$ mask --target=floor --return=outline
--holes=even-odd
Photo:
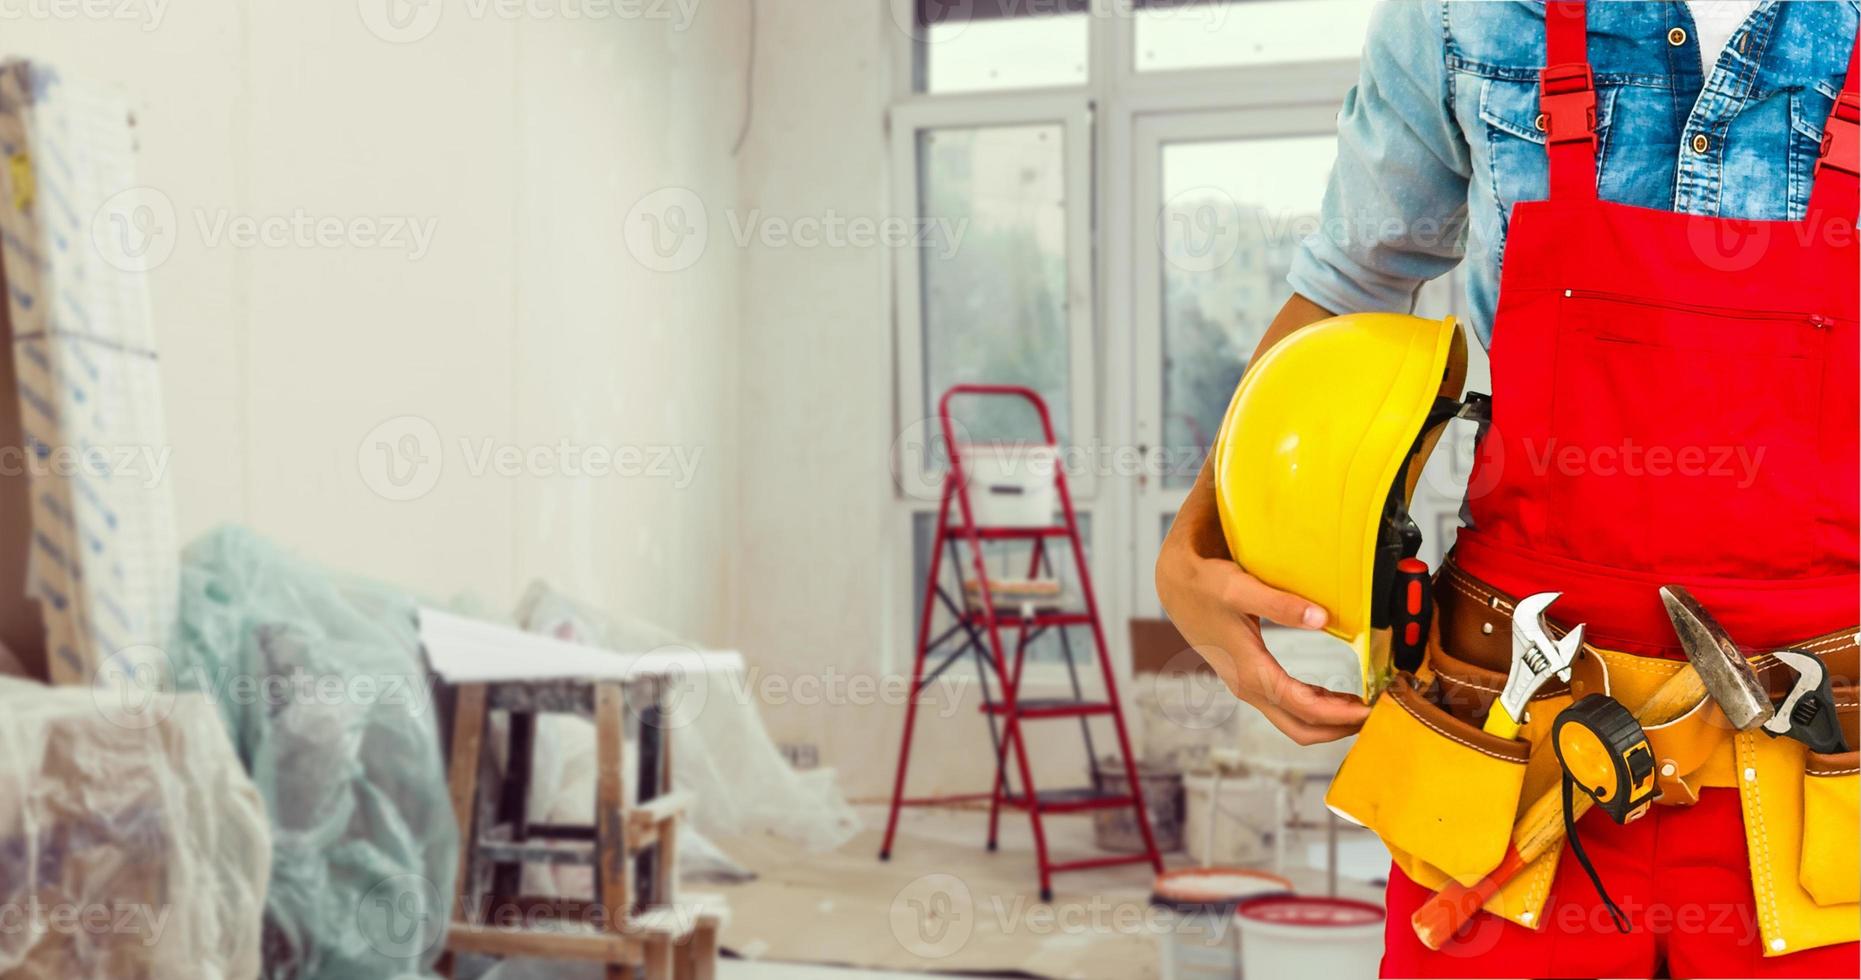
[[[875,860],[883,812],[861,810],[869,829],[832,854],[811,854],[770,838],[721,839],[719,844],[762,876],[749,886],[695,886],[724,894],[732,910],[723,945],[737,956],[720,975],[728,980],[872,980],[939,973],[972,976],[1035,976],[1066,980],[1151,980],[1159,975],[1159,941],[1169,922],[1157,920],[1149,899],[1154,876],[1147,867],[1131,866],[1075,873],[1057,877],[1055,901],[1042,904],[1032,897],[1035,873],[1025,820],[1004,822],[1001,852],[990,855],[980,846],[987,813],[952,810],[908,810],[890,863]],[[1325,894],[1325,874],[1306,862],[1322,864],[1323,834],[1307,833],[1288,854],[1300,863],[1283,870],[1303,894]],[[1050,819],[1049,841],[1057,855],[1097,854],[1088,817]],[[1347,871],[1387,869],[1387,858],[1370,837],[1357,843],[1345,838],[1340,851],[1358,850],[1352,844],[1371,844],[1375,855],[1342,854]],[[1341,875],[1340,894],[1372,900],[1380,898],[1379,889]],[[1187,856],[1177,852],[1164,858],[1171,869],[1190,865]]]
[[[912,973],[880,972],[809,965],[786,964],[736,960],[726,960],[719,963],[718,977],[722,980],[896,980],[901,977],[922,980],[924,973]]]

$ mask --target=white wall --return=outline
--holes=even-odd
[[[447,0],[430,32],[405,44],[380,15],[390,3],[146,3],[125,20],[39,19],[8,6],[3,50],[121,86],[135,104],[141,143],[140,178],[174,205],[174,254],[150,273],[174,455],[171,474],[183,536],[236,520],[335,566],[376,575],[442,597],[470,591],[499,611],[536,575],[603,605],[644,609],[674,628],[716,643],[728,640],[737,520],[737,255],[719,249],[677,276],[632,261],[620,226],[634,204],[662,186],[681,185],[708,199],[735,199],[736,165],[729,155],[742,110],[747,17],[745,0],[656,5],[666,16],[572,21]],[[470,471],[461,440],[473,447],[634,447],[698,460],[694,477],[572,479],[527,465],[515,476]],[[287,220],[299,214],[345,222],[404,217],[432,228],[429,250],[288,243],[276,246],[209,240],[219,221]],[[372,488],[366,445],[381,422],[401,416],[438,451],[442,476],[417,500],[389,500]]]
[[[738,564],[744,589],[738,606],[738,636],[755,661],[792,677],[873,676],[888,623],[886,593],[896,581],[889,495],[892,385],[889,251],[880,247],[771,247],[758,241],[743,250],[742,465],[746,478],[738,506],[746,533]],[[740,217],[759,211],[780,222],[828,216],[874,218],[888,215],[885,113],[891,95],[887,12],[875,0],[811,0],[801,3],[763,1],[760,6],[756,119],[743,159]],[[828,710],[797,693],[789,704],[768,705],[763,712],[778,740],[817,743],[826,762],[838,766],[856,796],[879,792],[897,746],[899,713],[895,706],[836,704]],[[969,713],[951,724],[981,724]]]

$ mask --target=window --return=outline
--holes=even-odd
[[[1056,430],[1065,439],[1068,395],[1067,222],[1063,125],[1048,124],[929,130],[918,133],[918,158],[923,215],[930,227],[949,229],[945,240],[921,250],[925,384],[923,410],[926,419],[936,414],[936,398],[954,384],[979,380],[1032,387],[1048,402]],[[969,438],[978,441],[1038,440],[1041,432],[1022,403],[990,398],[975,405],[966,419]]]
[[[1316,221],[1335,141],[1327,136],[1162,143],[1157,240],[1161,254],[1160,313],[1163,361],[1161,387],[1163,485],[1183,489],[1194,481],[1250,355],[1287,296],[1286,277],[1295,248]]]
[[[1001,0],[918,0],[916,25],[918,91],[941,94],[1013,89],[1085,85],[1088,79],[1089,25],[1084,3]]]
[[[1152,0],[1138,3],[1135,13],[1135,67],[1141,72],[1283,64],[1292,62],[1349,59],[1357,57],[1377,0],[1247,0],[1243,2],[1210,2],[1206,0]]]

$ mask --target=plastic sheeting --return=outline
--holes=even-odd
[[[441,952],[459,854],[429,685],[419,656],[414,599],[380,586],[336,579],[240,529],[211,532],[186,550],[182,571],[180,641],[172,659],[180,688],[210,692],[266,805],[273,826],[274,860],[264,918],[264,976],[269,980],[372,980],[427,973]]]
[[[768,832],[816,851],[836,850],[860,830],[860,820],[841,794],[830,770],[796,772],[769,736],[741,678],[709,675],[680,678],[670,696],[674,787],[694,795],[689,822],[702,833],[715,837]],[[531,586],[519,606],[518,619],[525,629],[574,642],[626,653],[689,645],[661,627],[621,617],[601,615],[539,581]],[[592,770],[588,771],[588,797],[592,799]]]
[[[260,969],[260,908],[270,857],[264,804],[239,762],[211,705],[200,697],[132,691],[126,700],[104,690],[45,687],[33,682],[0,678],[0,974],[12,980],[250,980]]]

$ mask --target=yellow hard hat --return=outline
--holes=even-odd
[[[1458,397],[1466,375],[1466,341],[1453,318],[1434,320],[1401,314],[1369,313],[1334,317],[1296,331],[1254,360],[1238,385],[1213,448],[1213,473],[1220,519],[1231,554],[1244,569],[1266,583],[1319,604],[1330,612],[1326,631],[1352,645],[1362,666],[1364,699],[1371,699],[1390,679],[1388,601],[1397,560],[1415,555],[1422,537],[1406,509],[1424,463],[1448,420],[1460,411]]]

